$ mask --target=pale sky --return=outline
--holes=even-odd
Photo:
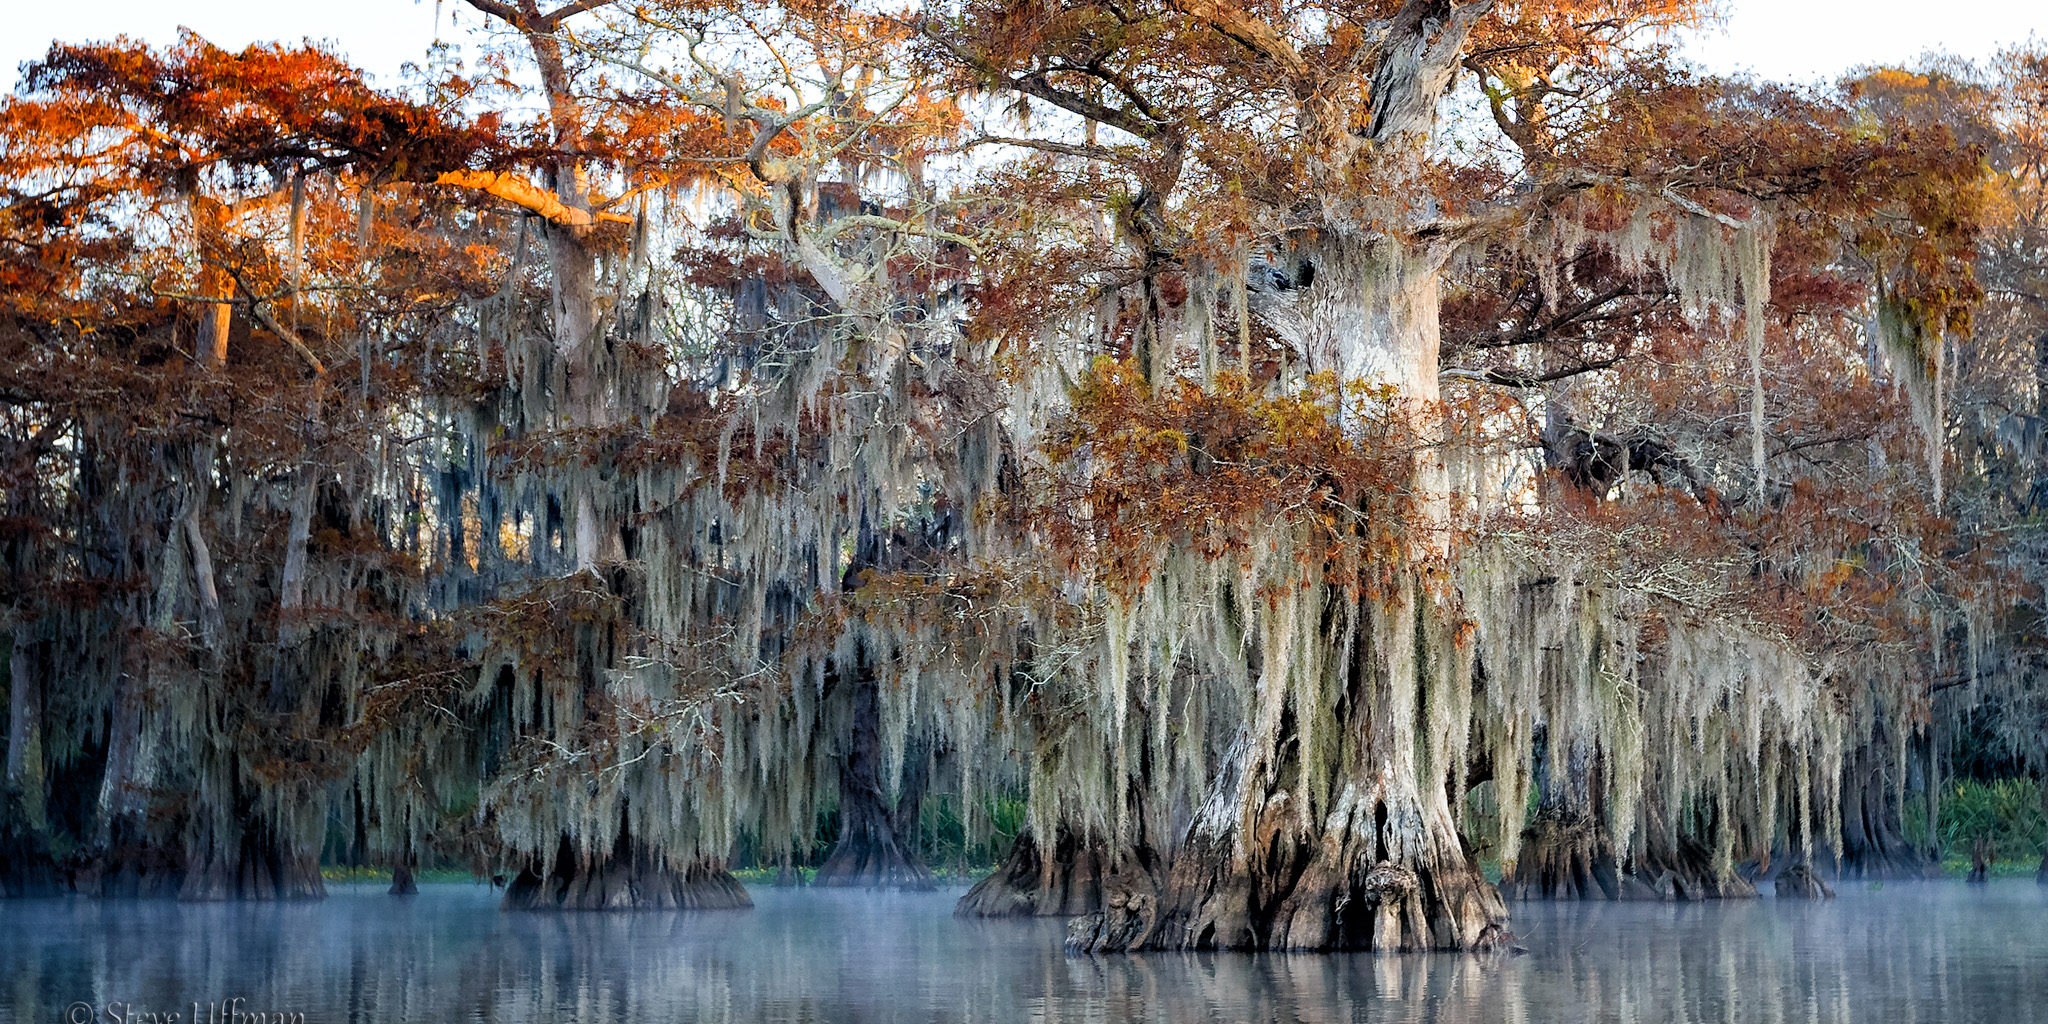
[[[234,49],[256,40],[332,39],[356,63],[388,83],[406,60],[418,60],[436,36],[461,44],[480,18],[456,0],[9,0],[8,30],[0,36],[0,74],[11,84],[18,64],[42,55],[51,40],[103,40],[122,33],[160,44],[175,39],[179,25],[191,26],[215,44]],[[1731,15],[1723,28],[1709,29],[1686,42],[1686,53],[1716,72],[1749,71],[1761,77],[1804,82],[1828,79],[1858,64],[1904,62],[1929,49],[1942,49],[1971,59],[1987,56],[2001,44],[2022,41],[2031,34],[2048,38],[2048,3],[2043,0],[1863,0],[1725,0]]]

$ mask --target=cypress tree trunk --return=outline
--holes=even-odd
[[[13,629],[9,644],[9,718],[5,778],[9,790],[26,806],[32,802],[39,808],[43,773],[41,727],[41,684],[35,667],[33,630],[26,624],[18,624]]]
[[[1833,898],[1834,893],[1813,870],[1809,863],[1801,862],[1793,865],[1780,874],[1775,881],[1776,895],[1780,898],[1795,898],[1822,899]]]
[[[1929,865],[1923,856],[1904,838],[1899,809],[1892,797],[1893,787],[1887,784],[1886,772],[1905,772],[1906,765],[1888,765],[1888,744],[1881,732],[1860,747],[1844,770],[1841,796],[1842,828],[1841,874],[1846,877],[1878,879],[1902,879],[1927,877]]]
[[[916,840],[921,803],[928,782],[929,758],[925,743],[913,737],[904,753],[901,779],[892,798],[885,772],[879,684],[864,644],[855,656],[848,742],[840,763],[839,840],[813,880],[817,886],[888,888],[929,891],[937,884],[917,853]]]
[[[1777,875],[1774,883],[1775,893],[1779,898],[1830,899],[1835,895],[1814,869],[1810,852],[1811,846],[1804,832],[1806,826],[1800,816],[1793,816],[1788,827],[1789,845],[1793,862]]]
[[[107,897],[165,897],[177,895],[183,885],[183,864],[170,851],[176,847],[154,834],[146,814],[141,690],[148,676],[148,658],[137,642],[122,641],[122,670],[116,681],[108,722],[105,763],[99,793],[94,858],[73,882],[79,893]]]
[[[1029,829],[1019,834],[1001,866],[979,881],[955,906],[956,917],[990,917],[1023,916],[1072,917],[1101,911],[1107,858],[1098,845],[1086,843],[1073,831],[1062,827],[1049,848],[1040,845]]]
[[[1439,368],[1442,252],[1411,250],[1384,236],[1326,238],[1314,254],[1313,285],[1301,293],[1302,327],[1293,341],[1311,371],[1379,385],[1391,392],[1390,413],[1409,450],[1406,484],[1352,497],[1360,511],[1399,525],[1395,551],[1367,543],[1357,565],[1325,569],[1358,574],[1356,587],[1314,583],[1295,601],[1314,601],[1315,630],[1292,635],[1284,617],[1246,608],[1248,616],[1266,615],[1259,644],[1335,650],[1310,694],[1276,674],[1282,666],[1269,657],[1248,694],[1248,714],[1164,876],[1136,872],[1106,893],[1103,912],[1077,921],[1068,941],[1077,949],[1476,950],[1508,941],[1506,903],[1481,873],[1461,838],[1445,787],[1452,768],[1437,711],[1472,686],[1470,633],[1448,579],[1452,507],[1443,438]],[[1366,430],[1365,408],[1347,402],[1337,414],[1350,434]]]
[[[1923,793],[1925,812],[1925,839],[1924,856],[1936,874],[1940,872],[1944,854],[1940,840],[1940,811],[1942,782],[1940,774],[1939,748],[1935,738],[1934,725],[1930,722],[1921,743]]]
[[[675,866],[622,829],[609,856],[599,862],[580,859],[569,837],[563,836],[552,863],[529,862],[509,884],[500,906],[507,911],[544,910],[707,910],[751,908],[752,902],[745,889],[723,864],[707,861]]]
[[[1455,626],[1440,597],[1426,593],[1419,573],[1410,573],[1392,598],[1364,596],[1348,609],[1342,594],[1333,594],[1324,619],[1333,624],[1349,614],[1360,620],[1349,646],[1349,681],[1320,727],[1336,730],[1327,786],[1303,785],[1321,767],[1305,763],[1299,718],[1283,712],[1275,738],[1262,742],[1249,723],[1229,751],[1183,843],[1166,872],[1128,872],[1104,892],[1104,910],[1076,921],[1068,943],[1089,953],[1146,949],[1407,950],[1496,948],[1507,940],[1505,903],[1478,870],[1459,835],[1442,779],[1422,769],[1428,761],[1418,723],[1426,713],[1429,687],[1458,681],[1447,660],[1456,657]],[[1259,702],[1284,700],[1270,680],[1260,680]]]
[[[416,895],[418,891],[410,854],[396,859],[393,865],[393,880],[387,894],[401,896]]]
[[[16,623],[8,639],[8,712],[7,747],[4,778],[0,778],[0,891],[11,897],[50,895],[58,891],[59,882],[47,849],[47,780],[42,734],[41,685],[36,663],[34,631],[28,623]]]
[[[1503,884],[1508,894],[1519,899],[1620,899],[1622,891],[1618,865],[1604,817],[1591,795],[1600,791],[1598,757],[1583,743],[1572,743],[1562,764],[1551,754],[1546,730],[1538,729],[1533,776],[1540,796],[1537,814],[1523,833],[1520,857]]]
[[[307,853],[266,822],[243,816],[231,829],[221,830],[211,825],[201,827],[201,837],[189,853],[178,899],[184,902],[209,902],[231,900],[293,900],[325,898],[325,890],[317,850]]]
[[[1666,825],[1671,813],[1653,800],[1646,800],[1642,827],[1647,838],[1632,863],[1623,884],[1623,899],[1653,899],[1700,900],[1757,898],[1756,886],[1736,873],[1701,835],[1712,836],[1721,821],[1719,808],[1708,808],[1710,819],[1696,830]]]

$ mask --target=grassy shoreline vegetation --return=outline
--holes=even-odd
[[[1939,812],[1939,847],[1943,852],[1940,869],[1943,877],[1960,877],[1968,874],[1973,867],[1972,848],[1980,840],[1989,844],[1988,868],[1994,877],[2032,876],[2042,867],[2044,846],[2048,846],[2048,814],[2044,814],[2038,783],[2031,779],[2006,779],[1991,781],[1963,780],[1944,787]],[[1908,811],[1904,823],[1907,840],[1924,845],[1927,840],[1925,803]]]
[[[387,885],[393,881],[392,869],[370,866],[322,865],[321,874],[326,882],[336,884],[368,884]],[[466,869],[452,868],[433,868],[416,871],[414,876],[417,883],[451,883],[490,884],[490,878]]]
[[[1972,870],[1971,844],[1981,837],[1988,839],[1995,854],[1988,866],[1991,878],[2033,878],[2040,866],[2044,843],[2048,843],[2048,818],[2042,812],[2037,783],[2028,778],[1987,781],[1963,780],[1945,787],[1941,810],[1943,855],[1938,877],[1961,880]],[[974,884],[999,869],[1023,820],[1024,802],[1013,799],[992,801],[985,810],[997,820],[986,842],[971,844],[953,803],[941,801],[926,809],[919,829],[919,853],[940,885]],[[338,883],[388,883],[393,876],[389,868],[328,863],[321,868],[324,879]],[[813,861],[793,868],[802,885],[814,883],[823,852],[832,847],[837,824],[827,815],[813,844]],[[419,882],[487,882],[487,877],[464,868],[428,868],[415,873]],[[782,875],[779,867],[756,864],[735,866],[732,873],[748,886],[772,886]],[[1906,838],[1917,845],[1925,843],[1925,806],[1910,807],[1903,820]],[[1499,859],[1482,850],[1477,858],[1482,874],[1497,885],[1503,876]]]

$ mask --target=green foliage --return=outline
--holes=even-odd
[[[994,796],[981,801],[975,812],[981,820],[982,837],[978,837],[961,815],[962,800],[950,794],[927,798],[921,809],[918,833],[919,853],[924,862],[936,872],[955,874],[979,874],[999,864],[1008,854],[1010,847],[1026,821],[1026,805],[1021,796]]]
[[[1959,781],[1946,787],[1940,803],[1938,840],[1947,858],[1945,869],[1967,869],[1972,844],[1981,837],[1990,839],[1995,860],[2031,866],[2037,864],[2048,839],[2048,820],[2044,818],[2037,782],[2026,779],[2006,779],[1991,782]],[[1925,801],[1909,800],[1903,822],[1907,838],[1917,846],[1924,846],[1927,836]]]
[[[333,884],[389,884],[393,877],[392,869],[385,867],[338,865],[331,864],[322,866],[321,873],[325,882]],[[415,881],[419,883],[482,883],[487,881],[470,870],[459,868],[424,868],[415,872]]]
[[[750,886],[774,885],[780,877],[780,868],[772,866],[755,866],[733,870],[733,874],[744,884]],[[814,882],[817,872],[813,867],[794,867],[803,884],[808,885]]]

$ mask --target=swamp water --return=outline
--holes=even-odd
[[[0,1021],[148,1021],[151,1012],[222,1024],[250,1024],[252,1014],[302,1014],[306,1024],[337,1022],[897,1022],[1508,1021],[1721,1022],[2048,1022],[2048,889],[2023,880],[1988,885],[1843,883],[1839,900],[1816,903],[1767,899],[1715,904],[1511,904],[1523,956],[1151,954],[1090,959],[1062,953],[1062,921],[957,921],[949,915],[959,890],[927,895],[756,889],[754,912],[501,914],[495,892],[478,885],[425,885],[417,898],[389,898],[379,886],[340,885],[320,904],[187,906],[168,902],[0,901]]]

